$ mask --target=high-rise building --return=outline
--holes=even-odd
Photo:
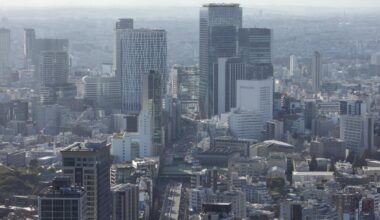
[[[252,111],[260,113],[263,118],[263,126],[268,121],[273,120],[273,90],[274,80],[272,76],[268,78],[263,80],[237,80],[237,98],[236,107],[242,110],[248,111]]]
[[[213,95],[214,87],[214,64],[217,63],[217,59],[221,57],[233,57],[237,55],[237,32],[242,26],[242,8],[237,4],[206,4],[200,10],[200,19],[199,52],[200,78],[200,111],[202,119],[214,115],[213,109],[214,103]]]
[[[47,51],[69,51],[69,43],[68,39],[63,39],[41,38],[36,38],[34,29],[24,29],[24,56],[26,67],[30,68],[34,67],[34,79],[39,82],[40,76],[40,60],[42,52]]]
[[[289,68],[289,74],[292,76],[296,75],[298,72],[298,66],[297,57],[295,55],[291,55],[290,57]]]
[[[110,165],[111,161],[110,156],[110,147],[106,145],[106,141],[98,142],[93,141],[91,142],[77,142],[65,148],[61,151],[62,157],[62,165],[63,175],[71,178],[72,183],[77,186],[81,186],[86,190],[87,194],[86,204],[87,206],[87,220],[96,220],[109,219],[111,214],[110,209]]]
[[[342,115],[363,115],[367,113],[367,104],[361,100],[343,100],[339,102],[339,114]]]
[[[276,120],[266,121],[266,127],[265,132],[266,130],[266,137],[264,137],[268,140],[277,140],[281,141],[283,139],[284,135],[284,123],[285,122]]]
[[[134,22],[133,19],[129,18],[120,18],[116,23],[116,27],[114,28],[119,29],[133,29]]]
[[[79,220],[86,219],[86,211],[87,213],[86,204],[86,192],[83,188],[71,185],[69,178],[60,177],[54,179],[51,186],[45,189],[39,194],[38,199],[38,220]]]
[[[138,116],[126,116],[126,122],[127,126],[126,131],[121,134],[114,134],[111,140],[111,154],[115,159],[116,162],[123,162],[130,161],[136,158],[141,157],[147,157],[154,156],[155,153],[152,141],[152,117],[150,111],[142,110]]]
[[[239,36],[238,40],[239,48],[239,54],[246,63],[255,64],[272,64],[272,30],[265,28],[241,28],[239,31]]]
[[[123,30],[124,29],[133,29],[133,19],[127,18],[122,18],[117,21],[115,26],[114,41],[113,67],[115,74],[115,75],[119,80],[121,84],[121,52],[122,48],[121,45],[121,41],[120,41]]]
[[[33,54],[34,52],[34,43],[36,38],[35,31],[34,29],[27,28],[25,29],[24,30],[24,62],[25,68],[28,68],[33,64],[34,60]]]
[[[171,83],[170,82],[171,95],[175,98],[179,99],[181,106],[181,112],[185,114],[199,114],[199,86],[200,82],[199,69],[195,66],[181,66],[177,65],[172,68]]]
[[[28,102],[24,100],[13,100],[10,104],[10,108],[11,118],[12,120],[23,121],[27,121],[29,117],[28,106]]]
[[[312,58],[311,70],[312,78],[312,86],[313,92],[317,93],[320,92],[321,87],[322,73],[322,61],[321,54],[317,51],[315,51]]]
[[[67,100],[74,99],[77,93],[75,85],[68,83],[69,67],[69,62],[68,53],[65,51],[52,51],[42,51],[39,58],[40,66],[39,70],[40,72],[40,89],[41,103],[46,104],[55,104],[59,100]]]
[[[8,78],[10,71],[10,62],[11,44],[11,36],[10,38],[11,33],[9,29],[4,28],[0,28],[0,78],[5,79],[3,78]]]
[[[346,148],[356,153],[361,153],[368,149],[369,153],[377,150],[374,146],[374,123],[375,117],[369,114],[363,115],[340,115],[340,137],[346,144]]]
[[[68,53],[65,51],[43,51],[40,56],[40,82],[41,86],[46,86],[48,87],[53,86],[58,86],[66,84],[68,80],[69,68],[69,62]]]
[[[118,184],[120,185],[116,185],[111,188],[112,196],[112,204],[113,206],[112,211],[112,220],[134,220],[138,219],[139,207],[139,189],[137,185],[131,184]]]
[[[231,58],[219,58],[217,64],[215,64],[215,68],[218,71],[214,73],[214,92],[213,96],[214,104],[214,111],[213,109],[214,114],[220,114],[231,111],[231,108],[236,107],[236,86],[237,80],[247,79],[247,75],[245,70],[246,66],[239,57],[233,57]]]
[[[263,117],[259,112],[251,111],[243,111],[239,109],[232,109],[230,113],[228,113],[228,121],[229,129],[233,136],[240,138],[251,139],[256,139],[256,140],[261,138],[263,130]]]
[[[80,97],[97,107],[104,108],[107,113],[111,113],[115,110],[120,109],[121,94],[120,89],[121,84],[119,80],[115,77],[90,76],[86,76],[82,78],[81,85],[81,90],[77,92],[81,94]]]
[[[306,100],[305,103],[304,115],[305,123],[305,128],[311,130],[312,128],[312,124],[313,120],[317,117],[317,105],[315,100]]]
[[[150,70],[148,74],[144,74],[143,78],[142,89],[142,109],[150,112],[152,116],[153,137],[152,138],[154,144],[159,146],[162,142],[162,100],[163,98],[161,94],[162,90],[162,80],[161,75],[158,71],[151,71]]]
[[[115,50],[116,68],[116,76],[121,75],[121,79],[122,85],[121,89],[122,97],[122,109],[124,113],[128,113],[137,114],[142,108],[142,79],[144,74],[154,71],[158,73],[163,81],[166,79],[167,69],[167,51],[166,30],[134,29],[128,28],[126,29],[117,29],[116,43],[116,47],[121,47]],[[163,87],[160,88],[164,91]]]

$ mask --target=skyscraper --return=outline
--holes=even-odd
[[[152,116],[152,127],[153,133],[152,140],[155,145],[160,145],[162,140],[162,94],[161,96],[162,89],[161,87],[162,83],[161,74],[155,71],[151,71],[147,74],[144,74],[143,79],[143,93],[142,98],[143,110],[150,112]]]
[[[241,28],[239,31],[239,36],[238,40],[239,48],[239,54],[246,63],[255,64],[272,64],[272,30],[265,28]]]
[[[138,29],[133,29],[130,28],[126,29],[117,29],[117,39],[116,45],[120,46],[120,50],[116,50],[116,71],[121,75],[122,89],[121,87],[122,97],[122,109],[124,113],[129,113],[134,114],[139,113],[142,107],[141,99],[142,97],[142,80],[143,74],[149,73],[152,70],[160,74],[162,80],[166,80],[167,50],[166,31],[162,30]]]
[[[289,68],[289,74],[292,76],[296,74],[297,74],[298,70],[298,68],[297,57],[295,55],[291,55],[290,57]]]
[[[112,202],[113,206],[112,211],[112,220],[134,220],[138,219],[138,214],[139,208],[138,204],[139,200],[139,189],[137,185],[131,184],[119,184],[121,185],[117,185],[113,186],[111,190],[112,194]]]
[[[46,104],[55,104],[58,100],[68,100],[73,99],[76,95],[76,85],[68,83],[69,67],[69,60],[68,53],[65,51],[48,50],[50,51],[42,51],[39,59],[40,63],[39,67],[40,73],[39,83],[40,81],[40,87],[41,103]]]
[[[228,112],[234,107],[236,107],[236,84],[237,80],[247,79],[246,72],[245,70],[247,66],[243,63],[241,58],[235,57],[230,58],[218,58],[217,70],[218,70],[214,76],[215,81],[214,86],[214,112],[217,114]]]
[[[36,38],[34,29],[33,29],[28,28],[24,29],[24,62],[25,68],[28,68],[33,64],[34,60],[33,61],[34,57],[34,43]]]
[[[114,47],[113,62],[113,66],[115,74],[115,75],[119,80],[120,84],[121,82],[121,56],[122,58],[121,49],[121,41],[120,41],[122,33],[124,29],[133,29],[133,19],[127,18],[121,18],[116,22],[114,36]]]
[[[106,141],[103,142],[77,142],[65,148],[61,151],[62,157],[62,165],[63,175],[71,178],[72,183],[77,186],[83,186],[87,193],[87,220],[95,220],[110,219],[110,163],[111,162],[110,155],[110,147],[106,145]]]
[[[171,94],[174,98],[178,98],[180,102],[181,106],[181,112],[184,114],[191,114],[199,112],[199,85],[200,81],[199,74],[199,68],[195,66],[181,66],[177,65],[172,68],[170,88]]]
[[[10,30],[5,28],[0,28],[0,78],[2,78],[3,79],[8,77],[10,70],[10,59],[11,45]]]
[[[317,51],[315,51],[312,58],[311,72],[312,76],[312,86],[313,92],[317,93],[320,91],[321,85],[322,69],[321,56],[319,52]]]
[[[127,126],[126,131],[122,134],[114,134],[111,139],[111,153],[115,161],[120,163],[133,160],[139,157],[147,157],[154,156],[155,152],[152,141],[153,137],[153,131],[152,116],[150,112],[146,110],[142,110],[138,116],[127,115]]]
[[[24,29],[24,58],[26,67],[34,67],[34,79],[39,82],[40,76],[40,60],[42,52],[47,51],[69,51],[69,43],[68,39],[62,39],[40,38],[36,38],[34,29]]]
[[[214,76],[214,64],[217,63],[217,59],[221,57],[232,57],[237,55],[237,32],[242,26],[242,8],[237,4],[206,4],[200,10],[200,25],[199,48],[200,82],[200,114],[202,118],[211,117],[214,113]]]
[[[68,53],[65,51],[43,51],[40,56],[40,82],[41,86],[57,86],[66,84],[68,80],[69,68],[69,62]]]
[[[86,192],[83,188],[71,185],[70,178],[60,177],[54,179],[51,186],[45,189],[39,194],[38,199],[38,212],[39,220],[75,220],[86,219]]]
[[[264,123],[269,120],[272,120],[273,114],[272,109],[273,111],[273,79],[272,77],[262,80],[237,80],[237,98],[236,107],[242,110],[260,112],[265,119]]]

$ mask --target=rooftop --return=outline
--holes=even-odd
[[[83,142],[77,142],[64,148],[61,152],[95,152],[103,147],[107,146],[106,145],[106,141],[102,141],[94,140],[93,141]]]
[[[133,187],[137,187],[137,185],[135,184],[128,183],[126,184],[119,184],[111,187],[111,191],[116,192],[121,192],[125,191],[130,188]]]
[[[303,172],[293,171],[293,176],[296,175],[312,176],[331,176],[335,173],[333,172],[316,172],[312,171],[308,172],[307,170],[307,172]]]
[[[203,7],[240,7],[240,4],[236,3],[211,3],[207,4],[204,4]]]
[[[59,189],[54,189],[51,186],[46,188],[40,193],[39,197],[44,198],[42,197],[49,198],[55,197],[64,198],[79,198],[83,196],[86,193],[84,189],[79,187],[63,187]]]

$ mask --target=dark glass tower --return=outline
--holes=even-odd
[[[214,114],[214,73],[213,67],[216,62],[217,64],[217,59],[221,57],[233,57],[237,55],[237,32],[242,26],[242,8],[237,4],[207,4],[202,7],[200,11],[200,30],[199,47],[200,83],[200,113],[202,118],[208,118]]]

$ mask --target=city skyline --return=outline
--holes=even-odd
[[[167,0],[161,1],[153,0],[155,1],[143,0],[138,2],[130,0],[125,1],[121,0],[112,0],[108,1],[100,0],[85,0],[81,1],[69,0],[64,1],[60,0],[16,0],[10,1],[2,0],[0,3],[0,7],[76,7],[120,7],[120,6],[128,8],[139,7],[166,7],[170,6],[183,7],[198,7],[203,4],[212,3],[222,3],[226,1],[216,0],[217,1],[208,0],[195,0],[189,1]],[[323,0],[319,1],[305,0],[285,0],[287,1],[270,0],[263,2],[259,1],[241,0],[231,0],[226,3],[240,3],[243,7],[262,6],[301,6],[324,7],[345,8],[358,7],[362,8],[375,7],[380,7],[380,2],[372,0],[363,0],[359,1],[353,0],[339,0],[333,1]]]
[[[343,219],[380,220],[380,11],[361,10],[366,7],[375,10],[376,2],[367,0],[358,7],[354,0],[320,1],[300,0],[253,2],[246,0],[227,2],[162,0],[158,1],[85,0],[81,1],[35,0],[0,1],[0,193],[0,219],[77,220],[211,220],[270,219],[293,220]],[[11,10],[10,5],[23,5],[22,9]]]

